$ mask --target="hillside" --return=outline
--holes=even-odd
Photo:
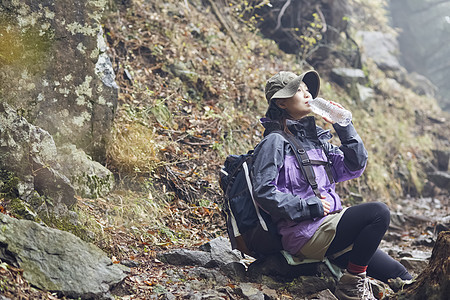
[[[162,251],[181,248],[192,249],[226,233],[221,208],[222,195],[218,182],[219,171],[227,155],[245,153],[261,141],[263,129],[259,121],[268,106],[263,91],[266,80],[282,69],[298,73],[315,68],[321,75],[321,97],[340,103],[353,112],[353,121],[369,152],[369,163],[362,177],[352,181],[339,184],[337,190],[346,206],[371,201],[381,201],[396,209],[414,199],[429,198],[448,201],[448,188],[439,186],[428,175],[437,163],[439,153],[448,153],[450,147],[448,137],[449,127],[448,114],[441,110],[433,97],[416,92],[421,82],[415,82],[406,71],[383,69],[364,54],[360,33],[364,31],[385,33],[395,36],[397,31],[390,27],[384,1],[344,0],[348,10],[329,9],[328,1],[317,1],[299,8],[304,19],[299,28],[290,28],[282,39],[276,40],[276,35],[269,29],[288,26],[279,22],[268,1],[190,1],[112,0],[102,18],[102,26],[119,91],[112,132],[107,144],[104,165],[114,174],[115,188],[109,195],[95,198],[77,196],[77,203],[74,209],[79,216],[75,234],[99,246],[115,263],[127,261],[142,262],[136,272],[148,275],[148,281],[127,282],[128,293],[135,286],[134,294],[143,297],[152,293],[158,297],[159,276],[165,268],[155,256]],[[356,97],[354,85],[341,84],[334,75],[334,68],[354,68],[364,71],[365,81],[361,85],[373,92],[367,99]],[[11,270],[10,282],[4,284],[11,289],[16,285],[18,293],[28,294],[28,298],[56,299],[57,295],[37,294],[20,277],[20,270]],[[285,1],[272,1],[279,13]],[[333,128],[317,117],[318,124],[326,129]],[[293,10],[287,10],[286,15],[292,17]],[[338,144],[339,140],[335,136],[331,142]]]
[[[108,150],[108,167],[116,172],[123,188],[131,188],[145,197],[158,207],[175,203],[197,211],[203,207],[209,212],[216,212],[220,197],[217,180],[218,171],[227,154],[243,153],[253,148],[262,137],[262,129],[258,119],[264,115],[266,107],[263,91],[265,80],[279,70],[291,70],[298,73],[318,64],[322,80],[321,94],[324,98],[333,99],[352,110],[356,127],[366,144],[370,155],[370,162],[363,176],[359,180],[339,185],[339,190],[345,202],[349,204],[365,201],[379,200],[389,203],[408,195],[419,196],[423,193],[441,193],[438,188],[429,186],[424,167],[433,160],[432,150],[448,148],[448,138],[442,135],[448,123],[433,98],[418,95],[406,87],[391,84],[390,73],[382,71],[369,61],[362,66],[369,78],[367,85],[377,91],[372,100],[364,102],[354,100],[346,90],[328,78],[332,67],[349,67],[341,57],[349,51],[346,38],[331,45],[342,52],[328,57],[326,66],[313,56],[305,62],[301,56],[282,52],[273,41],[262,37],[257,28],[259,22],[253,18],[245,18],[244,13],[251,9],[250,4],[228,2],[228,6],[220,2],[214,6],[194,2],[182,5],[178,2],[152,3],[138,1],[128,5],[118,5],[105,22],[105,31],[120,88],[118,113],[115,121],[114,136]],[[354,11],[360,13],[375,11],[367,24],[356,15],[349,17],[348,35],[356,35],[356,29],[394,31],[382,22],[388,22],[383,8],[363,1],[353,1]],[[203,237],[214,236],[222,232],[218,227],[208,233]],[[196,226],[192,214],[186,226]],[[318,119],[325,128],[331,127]]]

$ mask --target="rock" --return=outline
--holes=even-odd
[[[221,270],[229,277],[235,280],[241,281],[242,280],[246,277],[246,268],[244,264],[240,262],[231,262],[221,267]]]
[[[399,52],[399,48],[398,43],[395,37],[390,34],[381,32],[373,31],[360,31],[356,33],[360,41],[360,46],[362,54],[362,58],[363,62],[367,61],[368,59],[372,59],[378,67],[382,70],[401,70],[402,68],[397,57],[397,53]]]
[[[284,257],[280,252],[257,260],[251,263],[248,267],[247,272],[247,276],[253,280],[259,281],[262,275],[268,276],[280,281],[290,281],[302,275],[305,276],[315,276],[319,274],[324,274],[332,276],[328,268],[324,263],[308,263],[297,265],[289,265]]]
[[[286,287],[287,290],[293,294],[300,297],[310,297],[310,295],[315,294],[326,289],[335,290],[336,282],[334,278],[329,276],[322,276],[322,278],[318,276],[300,276],[291,282]]]
[[[437,171],[433,172],[427,173],[427,176],[430,181],[434,183],[438,187],[445,190],[450,191],[450,173],[448,172],[440,171]]]
[[[76,201],[74,188],[67,177],[60,172],[59,164],[55,159],[57,156],[57,149],[54,141],[51,135],[46,131],[29,123],[26,119],[18,115],[17,112],[5,103],[0,103],[0,140],[1,150],[0,169],[9,171],[18,178],[24,188],[17,187],[18,197],[30,203],[34,195],[33,190],[37,191],[39,195],[51,198],[53,206],[59,206],[60,204],[69,208],[74,205]]]
[[[439,171],[448,171],[449,162],[450,158],[450,151],[441,150],[435,149],[436,150],[432,150],[435,160],[435,164],[437,167]]]
[[[312,295],[307,299],[314,300],[338,300],[334,294],[328,289],[321,291],[318,293]]]
[[[435,243],[435,241],[433,238],[433,236],[421,235],[413,241],[412,245],[415,246],[420,245],[429,247],[433,247]]]
[[[226,285],[228,283],[228,279],[217,270],[213,269],[209,269],[201,267],[196,267],[194,268],[189,270],[189,271],[188,275],[192,278],[203,279],[212,282],[214,286],[218,286],[216,285],[222,286]]]
[[[241,257],[240,252],[235,250],[231,250],[230,243],[228,239],[224,237],[218,237],[206,243],[199,248],[200,250],[211,253],[211,258],[216,261],[217,265],[221,266],[229,263],[239,261]]]
[[[388,231],[384,236],[383,239],[384,240],[389,242],[400,241],[402,236],[401,235],[400,233]]]
[[[424,259],[420,258],[408,257],[404,257],[400,259],[400,263],[405,266],[405,268],[412,272],[413,273],[418,274],[427,267],[428,261]]]
[[[396,293],[397,292],[404,289],[406,286],[412,282],[412,280],[408,280],[408,281],[403,280],[399,277],[398,277],[394,279],[388,279],[388,284],[392,291]]]
[[[24,278],[32,285],[42,290],[54,292],[71,298],[94,299],[109,298],[108,291],[124,279],[125,275],[119,266],[114,264],[98,247],[88,243],[69,233],[45,227],[31,221],[15,219],[0,213],[0,224],[2,229],[0,233],[0,259],[15,267],[22,269]]]
[[[416,93],[419,95],[425,95],[429,97],[435,97],[435,95],[438,89],[428,78],[415,72],[413,72],[408,74],[408,78],[409,79],[404,82],[406,86],[410,88]]]
[[[404,88],[396,79],[390,78],[386,78],[385,82],[387,89],[388,91],[389,89],[390,96],[397,97],[404,93]]]
[[[392,227],[395,229],[402,230],[403,226],[405,225],[407,216],[401,212],[393,211],[391,211],[390,216],[390,228]]]
[[[241,283],[240,282],[239,287],[240,292],[244,299],[255,300],[264,300],[265,298],[264,293],[257,288],[254,284],[250,283]]]
[[[121,264],[127,267],[131,268],[138,267],[140,265],[139,262],[133,260],[127,259],[120,261]]]
[[[176,249],[163,253],[158,253],[157,258],[162,262],[174,265],[181,265],[202,266],[206,266],[211,260],[211,256],[209,253],[202,251],[198,251],[183,249]]]
[[[365,101],[373,96],[373,90],[369,88],[363,86],[367,83],[367,79],[365,75],[363,70],[359,69],[347,68],[333,68],[330,75],[332,80],[345,89],[349,91],[350,96],[354,99],[360,101]]]
[[[345,68],[333,68],[331,71],[331,79],[344,88],[356,85],[357,83],[359,84],[363,84],[367,83],[367,80],[363,70],[359,69]]]
[[[284,257],[281,253],[278,253],[258,259],[249,265],[247,271],[247,275],[254,280],[258,280],[263,275],[272,277],[278,279],[282,281],[289,281],[301,275],[316,275],[319,271],[319,263],[303,264],[297,266],[289,265]]]
[[[268,288],[264,286],[262,288],[262,292],[264,293],[265,299],[270,300],[275,300],[279,299],[277,294],[276,290]]]
[[[176,300],[176,296],[169,292],[167,292],[162,295],[162,299],[171,300]]]
[[[433,249],[431,258],[429,264],[423,270],[412,284],[410,285],[403,291],[398,294],[398,299],[401,300],[406,299],[411,300],[428,299],[432,300],[436,299],[448,299],[450,285],[450,262],[448,249],[450,248],[450,231],[440,233]]]
[[[8,197],[22,199],[25,203],[21,206],[30,208],[26,215],[34,215],[34,211],[47,213],[49,210],[57,215],[67,215],[69,210],[76,202],[75,195],[94,198],[102,196],[110,192],[114,185],[114,179],[112,173],[100,164],[91,160],[84,152],[73,145],[65,145],[58,147],[49,133],[41,128],[33,125],[20,115],[6,103],[0,103],[0,143],[1,147],[0,156],[0,169],[10,173],[9,178],[18,178],[14,188],[10,187]],[[0,180],[5,185],[5,177]],[[24,214],[19,217],[26,217]],[[44,196],[46,200],[40,198]]]
[[[77,195],[88,198],[98,198],[106,195],[114,188],[114,176],[109,170],[99,163],[91,160],[82,149],[77,149],[75,145],[71,144],[66,144],[58,148],[58,153],[57,160],[61,167],[61,172],[69,179],[75,190]]]
[[[0,5],[0,27],[9,26],[2,39],[3,46],[0,55],[2,62],[0,69],[0,86],[1,102],[6,102],[16,109],[20,109],[29,122],[49,133],[55,140],[57,145],[72,143],[98,161],[104,161],[106,152],[105,147],[112,124],[117,104],[118,89],[111,63],[106,54],[106,45],[101,28],[101,20],[103,11],[108,2],[104,0],[94,1],[83,0],[75,1],[64,0],[60,1],[46,0],[40,1],[38,6],[33,0],[19,0],[15,1],[2,1]]]
[[[375,91],[371,88],[364,86],[360,84],[356,84],[357,94],[358,98],[357,99],[361,102],[366,102],[374,98],[375,96]]]
[[[231,250],[227,238],[219,237],[199,247],[201,251],[194,250],[180,249],[171,250],[167,252],[158,254],[158,259],[163,262],[175,265],[188,265],[201,266],[210,268],[215,267],[221,267],[233,262],[239,262],[240,259],[239,252]]]

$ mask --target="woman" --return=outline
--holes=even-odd
[[[298,76],[291,72],[281,71],[267,81],[265,93],[269,106],[265,117],[261,120],[265,130],[265,137],[255,150],[253,167],[254,195],[261,208],[270,214],[282,237],[283,248],[292,255],[307,258],[323,259],[327,257],[339,266],[346,269],[337,286],[336,294],[339,299],[373,299],[365,274],[385,282],[390,278],[399,277],[407,281],[412,277],[401,264],[377,248],[389,225],[390,217],[388,206],[380,202],[365,203],[342,210],[341,200],[335,190],[335,183],[359,177],[364,171],[368,157],[362,141],[352,124],[343,127],[326,118],[324,120],[332,124],[341,142],[340,147],[329,144],[331,134],[316,125],[313,116],[308,116],[312,110],[307,101],[317,97],[320,85],[319,74],[314,71],[308,71]],[[313,168],[318,187],[315,192],[303,174],[301,168],[290,144],[282,134],[270,133],[276,129],[295,136],[297,142],[305,149],[309,159],[316,162]]]

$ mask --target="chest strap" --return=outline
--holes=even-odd
[[[305,150],[300,143],[296,140],[295,136],[288,134],[283,131],[277,131],[287,139],[294,151],[294,153],[299,163],[301,171],[308,182],[312,188],[314,193],[316,197],[321,198],[321,195],[318,189],[318,184],[317,184],[315,175],[312,165],[324,165],[327,175],[329,179],[330,183],[334,182],[332,175],[330,166],[329,162],[314,160],[310,160]]]

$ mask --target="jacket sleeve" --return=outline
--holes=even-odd
[[[344,127],[337,124],[332,124],[341,142],[341,146],[337,147],[327,143],[329,156],[332,163],[332,168],[335,181],[340,182],[359,177],[363,172],[366,166],[368,158],[368,154],[361,138],[356,131],[352,123]]]
[[[271,215],[274,222],[278,222],[281,219],[285,219],[299,221],[323,216],[324,212],[321,200],[316,197],[311,197],[307,199],[302,199],[297,196],[290,193],[285,193],[278,190],[276,184],[279,172],[284,163],[285,153],[285,147],[290,147],[288,141],[279,134],[269,134],[255,149],[253,166],[252,170],[253,174],[252,179],[255,199],[261,208]]]

